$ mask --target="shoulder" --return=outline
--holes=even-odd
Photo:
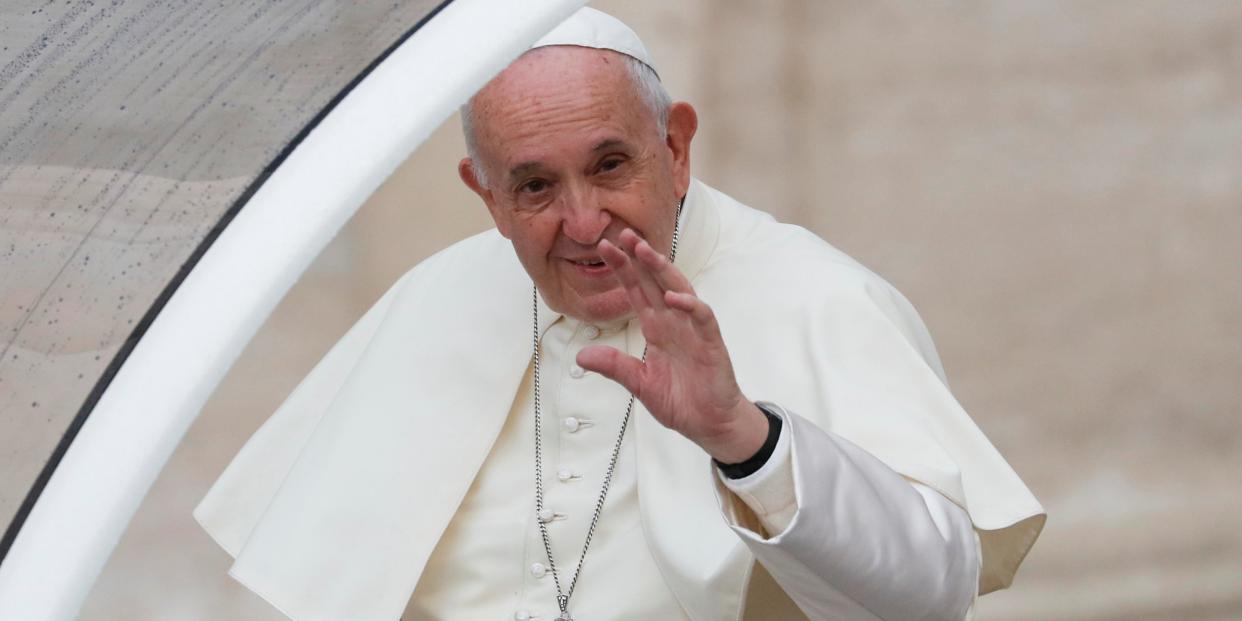
[[[439,251],[415,265],[393,283],[392,290],[399,293],[405,291],[417,291],[421,294],[427,294],[429,288],[450,288],[456,291],[487,285],[498,279],[511,279],[518,275],[513,270],[522,271],[509,242],[495,229],[490,229],[459,241]]]
[[[780,222],[767,213],[743,204],[725,194],[708,188],[720,218],[720,233],[715,250],[703,271],[704,278],[710,280],[733,281],[735,286],[749,288],[757,293],[772,294],[778,293],[784,298],[805,301],[814,298],[866,295],[901,295],[886,280],[822,238],[801,226]]]
[[[770,214],[751,208],[714,189],[712,197],[722,220],[717,248],[695,282],[696,289],[715,307],[717,299],[728,305],[762,311],[764,319],[791,327],[831,324],[840,326],[879,321],[899,333],[929,360],[937,359],[930,335],[914,307],[896,287],[852,257],[803,227],[777,221]]]

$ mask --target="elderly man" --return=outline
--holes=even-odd
[[[690,177],[690,148],[698,120],[690,104],[670,102],[637,35],[608,15],[584,8],[491,81],[463,110],[468,151],[459,175],[489,209],[497,229],[459,243],[411,271],[342,339],[247,445],[195,514],[236,560],[231,574],[295,619],[740,619],[966,619],[978,593],[1006,586],[1043,524],[1042,509],[949,394],[930,339],[908,303],[885,282],[809,233],[747,208]]]

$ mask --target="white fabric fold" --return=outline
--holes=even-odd
[[[975,598],[980,559],[972,526],[966,512],[926,486],[913,484],[860,448],[785,411],[782,416],[791,437],[790,465],[793,471],[796,511],[785,527],[768,519],[764,524],[771,534],[753,530],[753,518],[746,515],[751,506],[730,495],[730,488],[722,482],[718,487],[722,510],[733,529],[791,599],[811,619],[907,621],[962,621]]]

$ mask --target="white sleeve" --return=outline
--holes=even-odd
[[[967,618],[976,596],[981,557],[978,540],[967,512],[922,483],[909,481],[859,447],[773,405],[767,404],[784,422],[775,452],[760,470],[742,479],[730,480],[718,473],[718,491],[726,520],[783,589],[810,619],[884,620],[891,621],[915,619],[960,621]]]
[[[766,533],[783,532],[792,520],[798,508],[795,491],[791,458],[789,425],[782,423],[776,446],[766,462],[756,471],[742,478],[730,479],[717,469],[717,476],[727,489],[743,501],[760,521]]]

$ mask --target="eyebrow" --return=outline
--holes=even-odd
[[[523,176],[530,172],[536,171],[542,168],[542,163],[535,161],[528,161],[526,162],[520,163],[511,168],[508,173],[511,179]]]
[[[624,147],[628,148],[628,143],[621,139],[615,138],[610,138],[602,141],[595,146],[592,150],[592,152],[598,152],[611,149],[618,147]]]
[[[536,161],[525,161],[514,166],[509,169],[508,174],[510,179],[520,177],[543,168],[542,162]],[[607,138],[596,144],[591,150],[592,154],[620,147],[628,149],[630,145],[626,141],[618,138]]]

